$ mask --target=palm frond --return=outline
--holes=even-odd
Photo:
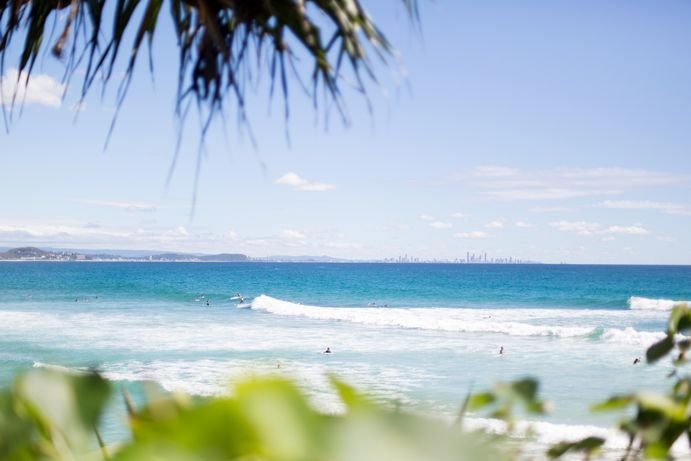
[[[365,81],[376,79],[368,51],[386,61],[392,55],[392,47],[384,34],[370,18],[359,0],[0,0],[0,78],[5,75],[6,57],[10,51],[19,50],[19,76],[28,80],[41,51],[49,47],[53,54],[65,62],[65,82],[69,83],[76,74],[82,77],[81,94],[82,100],[99,80],[105,89],[117,73],[118,57],[129,52],[117,97],[118,106],[124,100],[142,49],[149,48],[149,68],[153,68],[151,47],[166,2],[173,25],[174,39],[179,49],[179,69],[176,113],[184,117],[185,101],[190,98],[209,112],[203,127],[203,131],[227,100],[234,100],[240,118],[245,119],[245,102],[248,82],[261,71],[269,74],[272,94],[277,79],[286,104],[286,118],[289,114],[287,106],[290,76],[298,73],[294,62],[296,55],[306,53],[311,62],[310,85],[303,85],[316,107],[319,90],[323,89],[329,104],[337,108],[342,115],[342,92],[344,68],[349,68],[359,91],[366,95]],[[411,18],[418,18],[417,0],[400,0]],[[49,33],[51,20],[61,31],[54,43],[44,43],[44,37]],[[6,121],[6,104],[12,110],[14,101],[0,101]],[[261,69],[262,59],[269,63],[265,71]],[[131,45],[126,46],[129,37],[133,37]]]

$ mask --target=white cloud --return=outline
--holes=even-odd
[[[534,207],[529,209],[529,211],[537,213],[553,213],[572,212],[575,210],[569,207],[553,206],[543,206],[541,207]]]
[[[79,199],[75,199],[74,202],[90,205],[119,209],[131,212],[153,212],[159,208],[155,205],[146,203],[136,202],[105,201],[103,200]]]
[[[613,234],[632,235],[645,235],[650,234],[650,231],[639,225],[625,226],[610,226],[604,229],[602,228],[601,223],[581,221],[558,221],[550,223],[550,226],[555,227],[559,230],[565,232],[572,232],[581,235]]]
[[[604,233],[609,234],[617,234],[640,235],[646,235],[651,232],[640,226],[635,225],[633,226],[624,227],[620,226],[611,226],[604,230]]]
[[[472,175],[476,177],[487,178],[501,178],[512,177],[517,175],[521,172],[516,168],[509,167],[503,166],[496,166],[487,165],[483,166],[477,166],[472,169]]]
[[[504,222],[501,220],[496,220],[491,222],[490,222],[485,225],[486,228],[504,228]]]
[[[451,217],[457,219],[466,219],[472,216],[469,214],[464,213],[460,212],[456,212],[451,214]]]
[[[177,234],[183,236],[189,236],[190,234],[186,227],[182,226],[178,226],[174,231],[171,231],[175,234]]]
[[[440,229],[448,229],[453,227],[454,226],[450,223],[438,221],[434,221],[429,223],[429,226],[433,228]]]
[[[17,69],[11,69],[6,72],[4,76],[0,76],[0,105],[10,106],[14,97],[15,99],[15,104],[34,104],[57,108],[61,106],[63,96],[66,86],[60,83],[52,77],[46,74],[33,74],[27,84],[25,71],[20,74]]]
[[[580,235],[592,235],[600,231],[601,226],[599,223],[582,221],[558,221],[550,223],[550,226],[555,227],[559,230],[565,232],[572,232],[576,233]]]
[[[568,180],[573,184],[585,187],[602,186],[606,187],[611,186],[618,188],[631,188],[661,186],[675,184],[688,181],[689,177],[672,173],[640,169],[632,169],[617,167],[609,167],[607,168],[573,169],[563,169],[557,170],[559,178]]]
[[[0,241],[9,244],[69,244],[89,246],[94,245],[112,245],[121,246],[125,245],[136,248],[156,246],[165,246],[169,244],[184,243],[192,245],[215,240],[208,235],[192,233],[185,227],[145,229],[140,228],[130,229],[96,227],[87,227],[82,225],[64,224],[0,224]]]
[[[436,219],[435,217],[427,214],[422,214],[421,216],[420,214],[420,219],[426,221],[432,221]]]
[[[597,206],[605,208],[616,209],[639,210],[653,210],[672,215],[691,215],[691,206],[677,203],[647,201],[628,201],[624,200],[618,201],[613,201],[609,200],[600,203]]]
[[[470,232],[458,233],[454,235],[454,237],[462,239],[481,239],[489,237],[489,236],[490,235],[485,232],[481,231],[472,231]]]
[[[185,252],[190,253],[214,253],[237,252],[260,257],[257,253],[272,254],[325,254],[338,253],[345,258],[357,258],[356,250],[363,250],[366,246],[356,242],[339,240],[346,236],[339,232],[331,233],[320,240],[303,231],[294,229],[285,229],[272,235],[244,237],[233,230],[227,230],[216,232],[196,229],[189,225],[172,226],[166,227],[141,225],[137,227],[107,227],[103,225],[96,227],[81,222],[77,223],[68,222],[53,224],[22,224],[0,221],[0,246],[18,247],[27,245],[91,249],[111,248]]]
[[[522,221],[517,221],[513,224],[517,227],[520,228],[528,228],[533,227],[532,224],[527,223]]]
[[[496,199],[511,201],[532,201],[555,200],[560,200],[598,195],[612,195],[622,193],[622,191],[611,189],[602,189],[590,190],[574,188],[567,188],[545,187],[544,188],[508,189],[502,189],[487,191],[486,195]]]
[[[283,230],[281,234],[282,238],[284,238],[288,240],[303,240],[307,237],[303,233],[296,230],[288,229],[284,230]]]
[[[533,201],[561,200],[589,196],[621,194],[629,190],[651,187],[667,186],[689,182],[690,176],[673,173],[641,169],[613,168],[562,168],[546,170],[527,171],[501,166],[481,166],[473,169],[470,174],[456,178],[477,190],[483,195],[496,199],[514,201],[518,200]]]
[[[321,192],[335,189],[337,187],[332,184],[310,181],[302,178],[294,172],[289,172],[279,178],[275,182],[276,184],[289,186],[298,191],[317,192]]]

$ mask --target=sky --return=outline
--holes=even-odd
[[[29,86],[18,90],[25,101],[21,115],[16,111],[8,132],[0,131],[0,245],[103,249],[137,249],[212,253],[239,252],[257,257],[273,255],[325,255],[354,259],[376,259],[406,255],[427,259],[463,259],[468,252],[554,263],[691,264],[691,27],[691,3],[683,1],[420,1],[420,25],[412,24],[398,1],[362,1],[396,47],[398,56],[389,67],[378,66],[379,86],[370,85],[371,113],[357,91],[344,92],[350,121],[346,127],[333,113],[327,119],[291,82],[290,118],[286,123],[280,99],[269,102],[264,79],[248,95],[247,110],[255,142],[238,123],[230,105],[225,120],[216,120],[206,139],[197,187],[194,180],[199,151],[199,126],[193,115],[185,124],[179,157],[168,182],[179,128],[174,114],[177,55],[164,27],[154,43],[154,75],[149,75],[145,61],[141,62],[106,149],[104,145],[116,105],[114,88],[93,91],[78,107],[78,85],[64,88],[62,63],[48,54],[40,59]],[[7,57],[1,91],[8,95],[15,89],[17,49]]]

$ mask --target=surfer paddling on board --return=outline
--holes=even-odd
[[[234,295],[236,296],[231,297],[231,300],[236,300],[241,304],[245,302],[245,299],[239,292]]]
[[[324,350],[323,354],[331,354],[332,352],[330,348],[331,347],[327,347],[325,351]]]

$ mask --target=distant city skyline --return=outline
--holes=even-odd
[[[173,111],[178,56],[172,43],[154,42],[154,84],[143,65],[138,69],[107,149],[102,150],[114,111],[114,91],[94,92],[77,108],[79,87],[73,83],[65,96],[60,62],[46,55],[27,88],[19,88],[25,109],[0,136],[0,247],[24,246],[247,254],[255,257],[314,254],[350,259],[381,260],[408,254],[424,260],[456,260],[470,253],[549,263],[691,264],[691,129],[690,3],[681,1],[656,4],[618,0],[604,4],[595,0],[576,3],[528,2],[423,2],[420,34],[401,10],[387,3],[368,2],[373,16],[400,51],[401,69],[379,69],[381,88],[371,88],[372,115],[358,93],[344,94],[352,125],[344,128],[332,113],[328,123],[294,84],[288,122],[284,122],[282,100],[269,102],[264,81],[248,96],[247,109],[257,147],[238,126],[229,107],[225,130],[218,119],[207,136],[197,190],[194,183],[199,146],[197,118],[190,116],[182,138],[180,156],[169,182],[167,176],[178,139]],[[8,56],[0,92],[7,98],[15,90],[17,56]]]

